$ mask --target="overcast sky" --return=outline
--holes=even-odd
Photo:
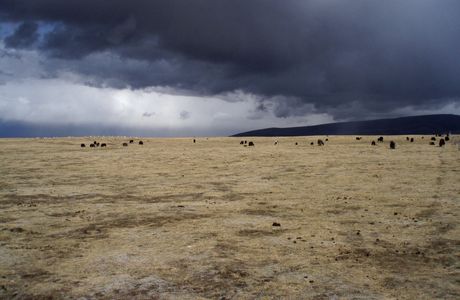
[[[225,135],[258,128],[310,125],[329,122],[436,113],[460,113],[460,0],[356,0],[352,1],[334,0],[129,0],[0,0],[0,135],[45,135],[118,134],[166,136]]]

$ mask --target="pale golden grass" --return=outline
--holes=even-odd
[[[415,143],[406,142],[405,137],[385,137],[385,142],[374,147],[369,144],[374,137],[364,137],[360,142],[351,136],[330,136],[324,147],[309,144],[318,137],[278,138],[198,138],[195,145],[191,139],[144,139],[145,146],[134,144],[122,148],[124,138],[0,139],[0,298],[51,298],[162,299],[262,299],[279,298],[304,299],[460,299],[460,152],[454,143],[460,139],[456,136],[443,148],[429,145],[429,137],[415,136]],[[107,148],[80,148],[81,141],[87,144],[95,139],[108,144]],[[239,140],[253,140],[256,147],[242,147]],[[397,150],[389,150],[389,139],[396,140]],[[273,222],[281,223],[280,227],[271,226]]]

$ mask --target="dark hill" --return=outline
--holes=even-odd
[[[311,126],[283,128],[269,128],[245,132],[233,135],[234,137],[243,136],[300,136],[323,135],[394,135],[417,134],[451,133],[456,134],[460,134],[460,116],[449,114],[440,114],[438,115],[429,115],[405,117],[389,119],[333,123]]]

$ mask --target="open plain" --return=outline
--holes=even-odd
[[[316,146],[317,137],[276,138],[197,138],[195,145],[190,138],[163,139],[143,138],[144,145],[132,144],[122,147],[127,138],[0,139],[0,298],[13,299],[69,298],[94,299],[359,299],[460,299],[460,153],[455,135],[445,147],[429,146],[429,137],[414,136],[415,143],[407,142],[405,136],[385,137],[385,143],[369,144],[377,137],[329,136],[323,147]],[[93,139],[107,144],[106,148],[88,148]],[[256,147],[242,147],[240,139],[254,141]],[[389,150],[389,139],[396,141],[396,150]]]

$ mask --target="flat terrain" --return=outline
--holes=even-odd
[[[273,138],[242,138],[256,142],[254,147],[239,146],[240,138],[198,138],[195,145],[191,139],[143,139],[145,145],[132,144],[122,148],[123,138],[0,139],[0,298],[177,299],[453,299],[460,299],[460,152],[456,144],[460,137],[453,137],[444,148],[429,145],[429,137],[415,136],[415,143],[408,143],[404,137],[385,137],[385,142],[371,147],[372,136],[358,141],[353,136],[329,136],[325,146],[309,145],[316,137],[280,138],[276,146]],[[89,148],[88,143],[95,139],[108,144],[107,148]],[[397,150],[389,150],[389,139],[396,140]],[[88,148],[79,148],[83,141]]]

